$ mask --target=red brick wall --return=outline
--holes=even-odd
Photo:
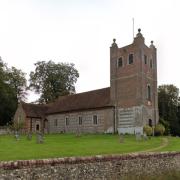
[[[150,109],[154,109],[157,113],[152,115],[157,122],[158,117],[158,113],[157,90],[157,72],[156,53],[156,49],[152,43],[150,47],[147,47],[144,43],[144,39],[139,32],[136,38],[135,38],[133,43],[127,46],[120,48],[116,46],[112,46],[110,50],[110,65],[111,95],[111,99],[113,103],[122,108],[127,108],[135,106],[139,106],[143,105]],[[147,101],[147,86],[150,85],[151,89],[151,101]],[[133,64],[128,64],[128,58],[129,54],[133,54],[134,58]],[[121,56],[123,59],[123,67],[117,67],[117,61]],[[147,64],[144,63],[144,55],[148,56],[147,57]],[[152,59],[153,65],[152,69],[150,66],[150,59]]]

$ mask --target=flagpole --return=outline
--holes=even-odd
[[[133,23],[133,41],[134,39],[134,18],[132,19]]]

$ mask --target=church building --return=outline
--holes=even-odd
[[[134,133],[143,133],[143,126],[148,125],[153,126],[158,123],[158,108],[157,85],[157,68],[156,49],[152,40],[149,47],[145,45],[145,41],[140,29],[138,29],[138,33],[134,39],[132,44],[119,48],[114,38],[110,50],[110,87],[76,94],[59,97],[55,102],[44,105],[39,105],[27,103],[20,103],[14,117],[14,121],[19,122],[24,122],[24,130],[28,132],[61,133],[64,132],[71,133],[69,132],[92,133],[114,133],[114,132],[135,134]]]

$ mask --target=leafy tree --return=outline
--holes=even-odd
[[[17,98],[18,101],[25,100],[26,98],[27,93],[26,92],[27,82],[25,76],[26,74],[21,70],[14,67],[12,67],[8,69],[8,78],[9,82],[8,82],[9,84],[14,90],[16,94]]]
[[[10,121],[11,121],[17,107],[17,104],[16,95],[13,90],[13,89],[8,86],[8,85],[4,83],[5,84],[1,84],[0,91],[0,105],[1,103],[0,108],[0,125],[5,125]]]
[[[17,90],[18,88],[23,86],[22,84],[18,83],[18,78],[26,80],[25,79],[23,72],[22,74],[20,73],[19,76],[13,77],[13,76],[19,74],[17,73],[15,74],[14,72],[15,68],[13,68],[13,71],[11,67],[10,70],[4,62],[3,62],[1,58],[0,59],[0,125],[5,125],[12,120],[14,114],[16,109],[17,109],[17,106],[19,94],[17,94]],[[19,72],[22,72],[22,71],[16,69],[18,73]],[[25,87],[25,82],[24,85]],[[14,81],[13,80],[14,77]],[[15,87],[16,85],[16,89]]]
[[[179,96],[179,90],[176,86],[172,85],[161,85],[163,86],[159,86],[158,91],[159,110],[160,119],[161,118],[165,121],[167,121],[167,126],[169,123],[170,133],[174,135],[180,134],[180,123],[179,123],[177,114],[178,110]],[[165,125],[164,122],[163,124]]]
[[[74,64],[62,63],[55,63],[52,61],[44,62],[46,61],[38,61],[35,65],[35,71],[30,73],[30,83],[29,87],[31,90],[35,90],[36,93],[40,93],[41,95],[39,101],[41,103],[46,103],[51,102],[58,98],[59,96],[66,95],[71,93],[75,93],[75,88],[74,84],[75,84],[79,75],[78,71],[75,69]]]
[[[164,134],[166,135],[170,134],[170,125],[168,121],[161,118],[159,119],[159,123],[163,125],[165,127],[165,131]]]

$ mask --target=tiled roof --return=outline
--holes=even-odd
[[[47,113],[47,114],[51,114],[56,113],[73,111],[82,110],[93,109],[97,108],[108,107],[112,106],[110,103],[110,88],[102,88],[104,89],[100,89],[77,94],[60,97],[57,101],[54,102],[50,108],[48,108]]]
[[[90,91],[76,94],[72,95],[63,96],[57,99],[55,102],[48,105],[38,105],[34,104],[22,103],[23,108],[26,114],[26,116],[33,117],[41,117],[45,115],[46,114],[53,114],[65,112],[78,111],[92,109],[108,107],[112,107],[112,104],[110,104],[110,87],[106,88]]]
[[[24,103],[21,103],[23,108],[25,112],[27,117],[34,117],[39,118],[43,116],[44,116],[45,112],[46,112],[48,107],[45,105],[41,105],[26,103],[22,102]]]

